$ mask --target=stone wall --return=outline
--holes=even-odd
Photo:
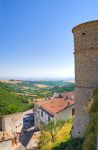
[[[98,21],[93,21],[85,23],[79,25],[74,28],[73,29],[72,31],[74,35],[75,59],[75,79],[76,87],[75,91],[76,95],[76,114],[74,122],[74,125],[72,133],[73,137],[81,137],[83,136],[87,125],[89,121],[89,116],[85,108],[87,106],[88,102],[93,95],[93,92],[96,87],[98,87]]]
[[[36,129],[40,129],[41,128],[40,121],[40,108],[38,106],[34,105],[34,125]]]
[[[9,131],[13,132],[17,131],[23,127],[23,113],[15,113],[13,114],[7,115],[0,117],[0,120],[2,120],[2,131]]]

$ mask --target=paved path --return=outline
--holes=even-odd
[[[23,128],[25,129],[25,133],[21,136],[19,140],[19,144],[18,144],[12,149],[15,150],[34,150],[35,148],[34,147],[38,146],[36,145],[36,141],[32,138],[34,133],[34,122],[30,121],[30,117],[32,121],[33,116],[33,112],[34,111],[30,110],[26,112],[25,111],[23,120],[24,124],[24,127]]]
[[[33,138],[33,135],[34,131],[30,130],[32,131],[27,132],[22,138],[20,141],[21,142],[12,149],[14,150],[36,150],[37,145],[36,141],[37,140]]]

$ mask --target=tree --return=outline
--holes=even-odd
[[[64,120],[60,120],[55,123],[54,121],[50,121],[48,124],[43,125],[43,130],[48,131],[50,133],[52,140],[53,143],[55,141],[55,137],[57,133],[57,132],[61,127],[62,129],[63,124],[64,126],[65,121]]]

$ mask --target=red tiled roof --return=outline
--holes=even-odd
[[[49,113],[53,115],[54,115],[59,112],[74,104],[75,104],[75,100],[73,99],[69,99],[65,100],[64,98],[53,98],[51,99],[39,102],[36,102],[35,104],[43,109]]]

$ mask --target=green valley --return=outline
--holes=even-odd
[[[33,101],[37,99],[41,99],[45,98],[50,97],[52,96],[54,92],[58,92],[59,93],[67,91],[73,91],[75,86],[74,83],[67,82],[63,81],[24,81],[18,80],[20,81],[14,80],[8,80],[4,81],[0,81],[0,115],[10,114],[11,113],[23,111],[27,110],[31,108],[33,108]]]

